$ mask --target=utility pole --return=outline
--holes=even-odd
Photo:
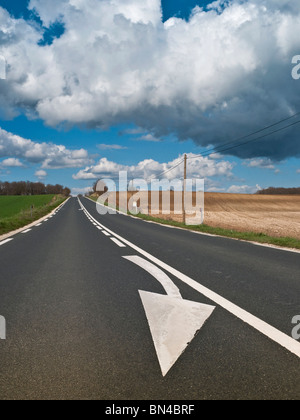
[[[187,171],[187,154],[185,154],[184,159],[184,177],[183,194],[183,223],[186,224],[186,211],[185,207],[186,197],[186,189]]]

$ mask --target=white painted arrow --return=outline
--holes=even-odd
[[[149,325],[158,358],[163,376],[166,376],[169,371],[177,361],[214,311],[215,306],[206,305],[191,301],[183,300],[179,290],[165,273],[153,264],[138,256],[129,256],[124,258],[134,263],[148,272],[156,278],[163,286],[168,296],[143,291],[139,291]]]

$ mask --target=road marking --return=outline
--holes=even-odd
[[[184,274],[158,259],[134,244],[99,223],[101,226],[129,247],[130,247],[163,269],[206,297],[213,302],[241,320],[295,355],[300,359],[300,343],[295,340],[291,337],[285,334],[243,309],[226,299]]]
[[[126,245],[125,245],[117,239],[115,238],[111,238],[112,241],[121,248],[126,248]],[[100,226],[99,228],[101,229]]]
[[[35,225],[35,227],[38,227],[42,225],[42,223],[38,223],[40,224]]]
[[[46,222],[50,219],[48,218],[43,221]]]
[[[102,231],[102,228],[99,226],[96,227],[101,231]]]
[[[119,210],[113,209],[111,206],[107,208],[113,210],[117,213],[130,218],[144,222],[144,223],[153,224],[166,228],[170,229],[174,229],[183,231],[198,235],[210,237],[215,238],[221,238],[251,244],[257,246],[269,248],[280,251],[283,251],[293,253],[300,253],[300,249],[287,248],[266,243],[259,243],[254,241],[246,240],[239,239],[231,237],[226,237],[219,235],[206,233],[193,230],[188,230],[184,228],[176,226],[167,225],[162,223],[150,220],[146,220],[138,218],[137,217],[124,212]],[[98,206],[102,205],[87,197],[85,198]]]
[[[150,274],[162,285],[168,296],[143,291],[139,291],[146,315],[154,344],[163,376],[166,376],[169,371],[177,361],[214,311],[216,307],[195,302],[183,300],[179,290],[167,275],[160,269],[151,263],[138,256],[122,257],[142,268]]]
[[[215,308],[214,306],[206,305],[199,303],[143,291],[139,291],[150,329],[163,376],[166,376],[169,371],[181,356],[186,349],[212,314]]]
[[[7,239],[1,242],[0,241],[0,246],[1,246],[13,240],[13,238],[9,238],[11,239]]]
[[[135,264],[143,269],[152,275],[162,286],[168,295],[172,297],[182,299],[182,297],[179,290],[167,275],[163,271],[153,264],[146,260],[138,256],[125,256],[123,258]]]
[[[103,230],[102,232],[105,236],[110,237],[111,235],[107,232]]]
[[[22,232],[20,233],[25,234],[31,231],[33,229],[28,229]]]

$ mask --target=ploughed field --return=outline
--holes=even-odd
[[[260,195],[226,194],[222,193],[205,193],[205,202],[204,223],[209,226],[245,232],[254,232],[276,237],[288,237],[300,239],[300,196]],[[159,214],[152,214],[151,209],[151,196],[148,192],[149,214],[162,219],[182,222],[182,215],[174,213],[174,193],[171,191],[170,204],[170,210],[169,214],[163,214],[161,206],[162,196],[160,200],[160,205]],[[132,199],[133,193],[128,193],[128,200]],[[117,194],[117,205],[119,208],[119,194]],[[140,193],[145,198],[147,198],[147,193]],[[192,199],[195,205],[195,194]]]
[[[205,193],[205,223],[210,226],[236,230],[245,232],[246,231],[261,233],[277,237],[290,237],[300,239],[300,196],[259,195],[222,194],[214,193]]]

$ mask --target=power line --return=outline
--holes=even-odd
[[[181,159],[179,163],[176,164],[170,168],[157,175],[153,175],[147,179],[147,182],[149,182],[153,179],[158,178],[172,171],[182,164],[184,162],[184,158],[182,159]]]
[[[287,129],[300,123],[300,120],[298,120],[298,121],[276,130],[254,139],[249,140],[236,145],[231,146],[227,148],[216,151],[210,152],[209,151],[204,153],[203,154],[198,156],[194,156],[188,159],[194,159],[198,157],[206,157],[211,155],[215,153],[223,153],[227,151],[231,150],[244,145],[252,143],[267,137],[273,134],[275,134],[282,131]]]
[[[234,144],[238,142],[246,139],[274,127],[292,119],[299,115],[300,115],[300,111],[292,116],[281,120],[257,131],[242,137],[230,142],[215,147],[203,153],[196,156],[191,157],[188,159],[195,159],[199,157],[205,157],[215,153],[220,153],[226,151],[231,150],[236,147],[240,147],[242,145],[250,143],[250,142],[260,140],[260,139],[281,131],[290,127],[294,125],[298,124],[298,122],[292,124],[275,131],[269,133],[261,137],[252,140],[248,142],[242,143],[236,145]],[[225,146],[229,146],[232,145],[232,147],[227,148],[223,149]]]
[[[188,157],[189,160],[195,159],[201,157],[207,157],[215,153],[223,153],[241,146],[252,143],[287,129],[300,123],[300,120],[299,120],[281,128],[270,132],[256,138],[243,142],[236,144],[236,143],[254,136],[279,125],[294,118],[300,114],[300,112],[298,112],[293,115],[261,129],[242,137],[230,142],[215,147],[201,154],[192,157]],[[145,181],[149,183],[153,179],[158,178],[172,171],[181,165],[185,160],[183,157],[179,162],[166,170],[157,175],[153,175]]]

